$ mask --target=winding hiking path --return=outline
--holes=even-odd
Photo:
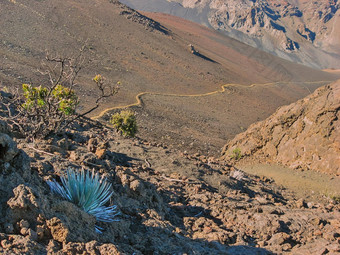
[[[266,83],[260,84],[262,83],[256,83],[248,85],[239,84],[231,83],[223,85],[221,85],[221,89],[219,90],[214,91],[200,94],[173,94],[169,93],[149,92],[143,92],[139,93],[135,96],[136,102],[131,104],[121,106],[117,106],[105,109],[96,116],[90,118],[96,120],[102,117],[109,112],[115,110],[120,109],[124,109],[132,107],[141,105],[142,101],[141,98],[146,95],[172,96],[175,97],[200,97],[211,96],[220,93],[224,93],[228,87],[236,86],[240,86],[250,88],[257,86],[268,86],[280,84],[295,84],[299,83],[306,84],[329,83],[333,81],[323,81],[303,82],[288,82],[282,81],[284,82],[274,82]]]

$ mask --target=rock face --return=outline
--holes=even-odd
[[[307,65],[320,68],[340,68],[339,60],[340,52],[340,37],[339,29],[340,19],[339,2],[334,0],[318,1],[286,0],[282,1],[276,0],[204,0],[200,1],[188,0],[163,0],[153,6],[147,5],[148,1],[134,0],[123,0],[122,2],[143,10],[164,12],[176,15],[196,22],[200,22],[212,27],[217,30],[224,32],[228,35],[246,43],[290,60],[294,60]],[[162,2],[171,3],[176,3],[182,7],[182,11],[170,5],[166,5]],[[195,13],[190,16],[188,13]]]
[[[251,45],[256,46],[285,58],[294,60],[294,54],[297,61],[307,65],[321,68],[332,67],[339,67],[339,62],[329,55],[323,54],[320,50],[336,54],[339,59],[340,47],[340,39],[336,42],[334,39],[339,37],[333,29],[334,26],[339,26],[339,3],[333,0],[325,1],[293,1],[291,0],[279,1],[260,0],[256,1],[216,1],[212,0],[209,4],[212,11],[209,16],[209,23],[215,29],[224,31],[228,34]],[[307,53],[307,57],[302,55]]]
[[[6,134],[0,134],[0,160],[2,160],[6,162],[13,160],[14,157],[18,154],[18,150],[14,141]]]
[[[257,156],[276,161],[292,168],[312,169],[317,171],[340,175],[340,80],[332,84],[327,85],[318,89],[311,95],[290,105],[279,108],[272,116],[265,120],[251,125],[247,131],[238,135],[232,140],[225,145],[222,153],[224,158],[228,159],[233,157],[233,153],[236,149],[240,150],[242,156]]]
[[[168,149],[137,138],[131,140],[118,136],[115,131],[103,126],[94,126],[89,123],[79,122],[76,130],[65,130],[64,136],[54,136],[49,139],[36,141],[33,149],[24,139],[16,138],[12,141],[8,136],[2,144],[3,155],[7,155],[11,148],[17,148],[13,157],[0,157],[0,254],[171,254],[282,254],[288,252],[292,254],[338,254],[340,250],[339,244],[340,206],[336,201],[329,201],[314,203],[295,198],[291,193],[273,183],[269,179],[256,176],[251,176],[213,157],[207,157],[199,154],[191,155]],[[68,167],[79,167],[88,165],[103,176],[112,184],[113,197],[111,203],[117,205],[120,213],[116,222],[100,223],[91,215],[69,202],[52,193],[45,181],[63,173]],[[48,151],[48,144],[61,147],[68,152],[62,153]],[[95,232],[95,224],[104,229],[100,235]],[[106,152],[99,158],[97,150],[105,147]],[[79,157],[71,157],[71,150]],[[328,98],[332,97],[330,92]]]

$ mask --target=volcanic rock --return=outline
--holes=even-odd
[[[275,161],[292,168],[297,168],[308,169],[333,174],[340,175],[340,92],[340,81],[336,82],[318,89],[311,95],[290,105],[279,108],[274,114],[265,120],[251,125],[246,132],[240,134],[226,144],[222,153],[224,159],[231,159],[233,154],[233,150],[239,149],[243,157],[249,156],[260,157]]]

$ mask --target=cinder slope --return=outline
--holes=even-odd
[[[100,73],[112,82],[121,81],[123,85],[120,91],[120,96],[113,101],[107,102],[105,107],[132,103],[136,94],[145,91],[182,94],[204,93],[218,89],[220,85],[227,83],[259,83],[271,81],[298,79],[325,79],[325,74],[308,68],[296,75],[297,66],[287,64],[288,68],[262,73],[258,71],[259,67],[269,71],[272,67],[280,66],[281,60],[267,55],[262,56],[261,61],[251,60],[244,54],[261,53],[243,44],[233,41],[233,47],[227,47],[224,42],[219,44],[219,51],[229,53],[222,56],[222,60],[214,55],[210,56],[208,51],[206,56],[216,62],[210,61],[192,54],[188,51],[188,44],[193,42],[186,37],[178,36],[152,20],[118,2],[105,0],[81,1],[74,0],[61,2],[56,0],[38,1],[16,0],[18,1],[1,0],[0,17],[1,28],[0,33],[0,52],[3,57],[0,64],[0,78],[4,86],[19,85],[24,82],[43,83],[47,77],[42,77],[37,70],[45,56],[46,51],[63,56],[74,55],[83,44],[89,45],[88,60],[79,80],[79,90],[82,95],[85,108],[92,103],[95,93],[91,79],[95,74]],[[207,39],[207,34],[202,37]],[[242,65],[237,64],[242,61]]]
[[[192,44],[205,54],[229,70],[234,70],[235,73],[239,73],[241,77],[246,77],[254,81],[261,79],[265,79],[273,81],[305,81],[325,80],[330,79],[329,74],[325,76],[325,73],[315,69],[277,57],[264,51],[253,47],[249,47],[247,44],[243,43],[214,30],[179,17],[161,13],[142,12],[142,13],[165,26],[183,39]]]
[[[274,161],[293,168],[309,169],[332,174],[340,175],[340,88],[340,81],[336,82],[318,89],[311,95],[290,105],[279,108],[273,115],[264,121],[251,125],[247,131],[238,135],[232,140],[225,145],[222,153],[224,158],[229,159],[232,157],[234,149],[239,148],[243,156],[251,156],[264,158],[265,160]]]
[[[117,2],[108,0],[80,1],[74,0],[61,2],[56,0],[46,1],[34,1],[19,0],[15,1],[0,1],[0,22],[1,26],[0,35],[0,53],[2,57],[0,64],[0,78],[4,86],[19,85],[24,82],[43,83],[47,78],[40,75],[37,69],[41,67],[41,62],[45,57],[45,52],[49,51],[52,55],[67,56],[75,55],[80,47],[84,44],[88,45],[87,59],[79,81],[79,90],[83,97],[84,107],[91,104],[96,93],[91,80],[98,72],[112,82],[121,81],[122,85],[119,95],[115,100],[107,103],[106,107],[128,104],[134,102],[134,96],[140,92],[148,91],[174,93],[179,91],[183,93],[204,92],[214,90],[220,84],[231,82],[249,82],[249,78],[244,78],[223,68],[219,64],[210,62],[191,54],[188,50],[186,44],[180,43],[173,39],[171,33],[159,24],[131,9]]]
[[[148,0],[120,0],[124,3],[129,4],[140,10],[162,12],[178,16],[208,26],[225,33],[229,36],[253,46],[289,60],[310,66],[320,68],[339,68],[340,48],[340,35],[339,31],[340,17],[339,5],[338,1],[330,0],[323,1],[267,0],[247,1],[249,0],[203,0],[199,1],[189,0],[164,0],[152,1],[152,5]]]
[[[116,107],[122,108],[135,103],[136,95],[146,92],[150,95],[176,94],[182,96],[181,101],[173,97],[169,97],[169,105],[165,105],[164,97],[156,96],[151,103],[146,95],[142,97],[142,104],[135,107],[140,128],[140,136],[148,139],[152,137],[159,143],[162,137],[170,136],[174,138],[169,142],[191,144],[203,145],[201,151],[207,152],[205,144],[213,144],[216,150],[220,149],[228,138],[233,136],[257,120],[262,120],[270,115],[280,106],[301,98],[324,83],[303,83],[304,82],[336,80],[335,75],[313,69],[284,60],[244,44],[205,27],[170,16],[160,17],[152,15],[159,23],[115,1],[101,0],[71,0],[61,2],[57,0],[39,1],[18,0],[14,1],[7,0],[0,3],[0,39],[0,82],[7,87],[20,87],[22,83],[47,84],[49,79],[36,70],[43,69],[41,62],[45,57],[45,51],[62,56],[73,56],[83,44],[87,45],[87,58],[78,80],[77,92],[80,96],[83,112],[93,105],[98,94],[91,79],[98,73],[107,78],[107,83],[121,81],[121,89],[117,95],[103,103],[92,116],[96,116],[106,109]],[[221,90],[221,85],[235,84],[232,94],[215,93],[207,97],[192,97],[193,103],[184,95],[200,95]],[[191,54],[188,44],[193,44],[200,54]],[[274,83],[264,86],[263,83],[283,81],[282,85]],[[225,122],[232,123],[226,132]],[[254,82],[259,85],[249,87]],[[182,128],[189,127],[184,133]],[[221,122],[221,115],[225,119]]]

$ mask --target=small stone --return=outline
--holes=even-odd
[[[14,197],[10,198],[7,202],[8,206],[12,209],[21,209],[19,208],[25,209],[29,208],[33,210],[38,207],[38,205],[36,197],[35,197],[31,188],[22,184],[20,184],[20,185],[13,189]]]
[[[88,140],[88,144],[87,147],[88,151],[93,152],[93,154],[96,150],[98,143],[97,139],[95,138],[91,138]]]
[[[297,208],[306,208],[306,204],[304,200],[302,199],[298,199],[300,200],[297,200],[295,204],[296,204]]]
[[[133,180],[130,184],[130,189],[142,195],[143,193],[144,195],[144,186],[142,182],[136,179],[137,180]]]
[[[11,131],[10,133],[10,129],[8,125],[5,121],[1,120],[0,121],[0,133],[4,133],[5,134],[10,135]]]
[[[5,226],[5,232],[9,234],[13,234],[14,232],[14,226],[10,223],[5,223],[4,228]]]
[[[12,245],[10,241],[9,243],[9,241],[5,239],[6,240],[2,240],[1,242],[1,246],[5,249],[9,249]]]
[[[311,209],[312,208],[314,207],[314,203],[312,202],[308,202],[307,205],[307,207]]]
[[[314,232],[314,236],[321,236],[322,234],[323,233],[319,230],[315,230]]]
[[[282,246],[282,250],[285,251],[287,251],[291,249],[292,247],[293,246],[289,243],[284,243]]]
[[[38,239],[38,235],[37,234],[34,230],[30,229],[28,229],[28,235],[31,240],[36,241]]]
[[[282,232],[274,234],[270,240],[269,239],[269,244],[274,245],[281,245],[287,241],[290,237],[287,233]]]
[[[327,232],[323,233],[323,238],[325,238],[327,240],[331,241],[335,240],[336,233],[333,231],[329,232]]]
[[[321,221],[320,218],[316,217],[312,219],[311,218],[310,223],[313,224],[315,226],[316,226],[320,225]]]
[[[28,228],[23,227],[25,228],[21,228],[20,233],[25,236],[28,235]]]
[[[95,153],[98,158],[99,159],[103,159],[105,156],[107,151],[106,148],[97,148]]]
[[[39,239],[43,239],[45,231],[45,228],[43,226],[39,225],[38,225],[36,229],[36,233],[39,238]]]
[[[266,242],[264,241],[260,241],[257,243],[259,247],[264,247],[266,244]]]
[[[88,252],[86,253],[93,254],[97,254],[96,249],[97,245],[98,247],[98,242],[94,240],[90,242],[87,242],[85,245],[85,250]]]
[[[267,199],[265,197],[261,196],[256,196],[255,199],[262,205],[264,205],[268,203]]]
[[[335,227],[339,229],[340,229],[340,219],[329,219],[329,221],[330,225]]]
[[[69,155],[69,159],[72,161],[76,161],[80,158],[78,153],[75,151],[71,151]]]
[[[12,139],[12,138],[5,134],[0,134],[0,145],[1,151],[0,156],[0,160],[7,162],[11,161],[19,152],[19,151],[16,144]]]
[[[62,221],[56,217],[53,218],[47,221],[47,224],[51,232],[53,239],[59,242],[65,242],[70,233],[69,232],[68,228],[66,227],[64,223],[60,222]]]
[[[19,224],[20,228],[29,228],[29,222],[26,220],[21,220]]]

